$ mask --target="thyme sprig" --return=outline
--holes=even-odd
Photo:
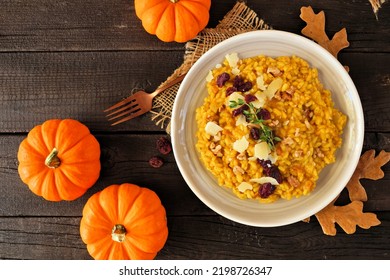
[[[229,107],[233,109],[246,105],[246,109],[241,112],[245,117],[247,121],[259,127],[260,131],[260,140],[267,143],[271,150],[274,150],[276,142],[280,142],[282,138],[275,136],[273,130],[269,126],[265,124],[265,120],[261,116],[260,112],[261,108],[256,108],[251,102],[247,103],[243,99],[239,98],[237,101],[233,100],[230,101]]]

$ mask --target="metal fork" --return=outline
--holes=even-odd
[[[183,74],[166,83],[162,86],[158,88],[152,93],[148,93],[142,90],[138,91],[132,95],[127,98],[104,110],[105,113],[110,112],[106,115],[109,121],[115,121],[110,125],[114,126],[121,123],[132,119],[145,113],[150,111],[152,108],[152,101],[154,97],[168,88],[178,83],[184,79],[185,74]]]

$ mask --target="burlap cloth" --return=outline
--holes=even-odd
[[[218,43],[228,38],[238,34],[250,31],[271,29],[271,27],[258,17],[256,13],[252,10],[243,2],[237,2],[233,8],[225,16],[215,28],[207,28],[200,32],[196,38],[186,43],[185,48],[184,60],[183,64],[174,71],[172,75],[167,78],[160,86],[180,75],[186,73],[201,56],[212,47]],[[152,120],[159,126],[165,129],[168,134],[170,133],[170,122],[173,105],[180,83],[178,83],[157,96],[154,100],[152,111]]]

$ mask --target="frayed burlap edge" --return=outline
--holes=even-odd
[[[250,31],[271,29],[271,27],[258,17],[256,13],[252,10],[243,2],[237,2],[233,8],[225,16],[215,28],[207,28],[200,32],[196,38],[186,43],[185,48],[184,60],[183,64],[174,71],[172,75],[167,78],[160,86],[180,75],[187,73],[194,63],[207,51],[212,47],[226,39],[238,34]],[[157,125],[166,130],[169,135],[170,131],[170,122],[173,105],[180,83],[178,83],[163,92],[154,99],[152,111],[152,119]]]

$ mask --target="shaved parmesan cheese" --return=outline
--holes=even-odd
[[[207,78],[206,76],[206,81],[209,82],[213,80],[213,74],[211,70],[208,72]]]
[[[228,96],[227,101],[227,102],[226,106],[230,107],[230,101],[233,101],[238,102],[239,99],[245,100],[245,97],[241,94],[238,92],[233,92],[232,94]]]
[[[218,69],[222,67],[223,66],[219,63],[217,64],[216,64],[215,68]]]
[[[261,143],[257,143],[254,147],[254,156],[259,159],[263,160],[267,160],[271,151],[267,143],[265,142],[259,142]]]
[[[232,74],[237,75],[238,75],[240,74],[240,70],[236,67],[232,69]]]
[[[264,79],[263,75],[261,75],[257,77],[256,82],[258,88],[263,91],[266,90],[266,87],[264,83]]]
[[[279,184],[275,178],[271,177],[260,177],[262,178],[258,178],[250,179],[250,182],[253,182],[261,184],[270,183],[273,185],[279,185]]]
[[[233,149],[238,152],[241,153],[245,151],[248,148],[249,144],[248,140],[247,140],[246,136],[243,136],[241,139],[237,140],[233,143]]]
[[[239,183],[241,184],[237,187],[239,191],[243,193],[244,192],[247,190],[252,190],[253,188],[253,186],[249,183],[245,182],[241,182],[243,183]]]
[[[230,66],[230,67],[234,68],[236,67],[239,60],[239,58],[237,54],[238,53],[230,53],[232,54],[227,54],[225,57],[228,62]]]
[[[281,78],[276,78],[276,79],[272,81],[264,92],[263,92],[266,97],[268,97],[268,99],[272,99],[277,91],[282,87],[283,83],[283,79]]]
[[[276,163],[277,159],[277,154],[276,153],[272,153],[270,154],[269,154],[268,158],[271,162],[272,164]]]
[[[257,99],[258,101],[259,99],[258,105],[260,105],[260,107],[255,107],[258,109],[263,107],[265,103],[266,99],[265,97],[266,97],[263,92],[259,91],[255,93],[255,95]]]
[[[242,125],[247,126],[248,124],[247,120],[246,122],[246,118],[245,116],[241,114],[241,116],[240,114],[236,121],[236,126],[238,126],[242,124]]]
[[[223,130],[223,128],[218,125],[214,122],[211,122],[211,121],[206,124],[205,129],[206,133],[212,136],[216,136],[218,133],[219,132]]]

